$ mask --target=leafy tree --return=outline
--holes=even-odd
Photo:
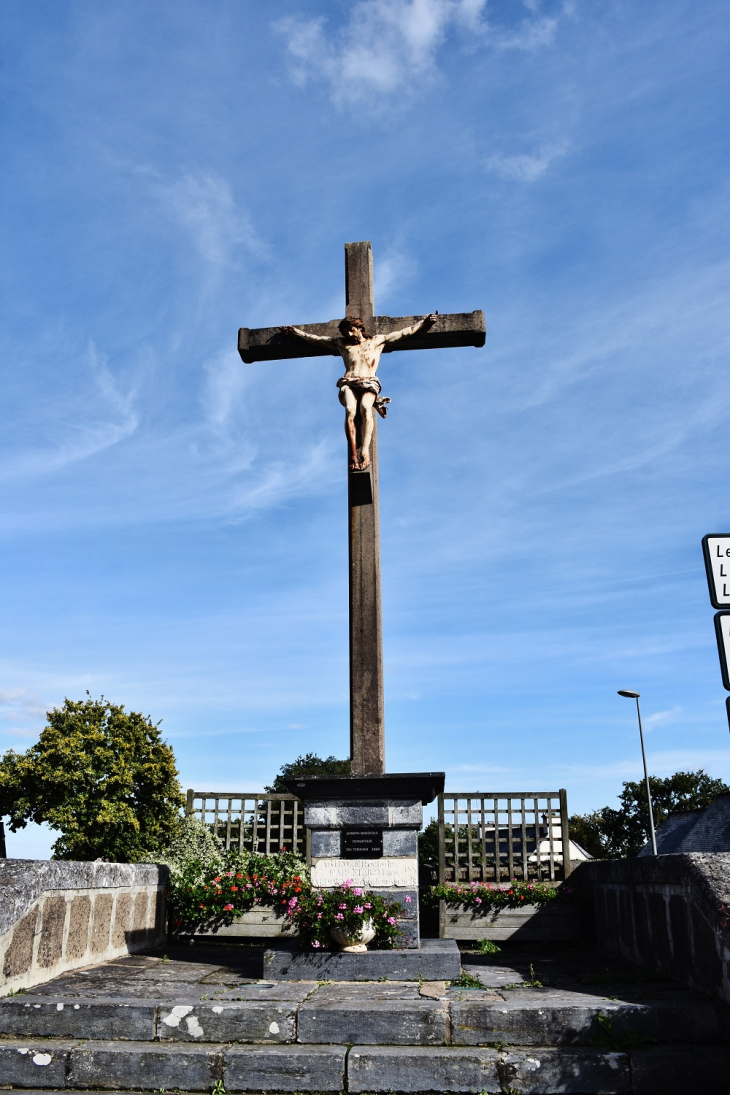
[[[419,834],[418,839],[418,852],[419,862],[423,865],[437,866],[439,861],[439,825],[437,819],[432,819]]]
[[[585,815],[575,815],[570,818],[570,836],[595,858],[621,858],[636,856],[648,839],[649,821],[645,781],[625,781],[619,799],[621,806],[618,810],[608,806]],[[654,819],[657,829],[668,816],[707,806],[718,795],[730,789],[722,780],[712,778],[700,769],[695,772],[678,772],[664,779],[650,775],[650,784]]]
[[[350,775],[350,759],[337,759],[332,755],[323,759],[313,752],[298,756],[293,762],[283,764],[272,785],[265,786],[265,791],[272,793],[287,793],[288,789],[284,783],[284,779],[288,779],[307,776],[330,775]]]
[[[65,701],[62,707],[47,712],[47,723],[37,743],[21,755],[9,750],[0,761],[0,816],[9,815],[13,833],[30,822],[47,823],[62,834],[52,848],[56,859],[89,860],[100,858],[118,862],[133,862],[162,849],[169,843],[179,823],[179,812],[184,802],[177,776],[174,753],[150,718],[107,702],[102,695],[100,700]]]

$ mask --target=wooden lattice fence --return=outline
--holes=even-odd
[[[502,881],[511,879],[557,881],[564,879],[570,872],[567,794],[563,789],[554,792],[443,794],[439,796],[439,882]]]
[[[305,828],[303,803],[291,794],[255,793],[219,793],[188,790],[186,812],[200,818],[224,842],[226,849],[235,848],[267,855],[281,851],[292,851],[308,859],[309,847],[308,832]]]

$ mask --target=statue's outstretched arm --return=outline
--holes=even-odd
[[[391,333],[383,337],[383,342],[393,342],[412,335],[424,329],[433,325],[438,317],[438,313],[432,313],[416,323],[400,330]]]
[[[306,341],[313,342],[322,342],[327,343],[334,347],[336,340],[327,336],[323,336],[308,332],[293,326],[287,326],[283,330],[289,334],[293,334]]]

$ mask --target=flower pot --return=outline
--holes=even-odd
[[[363,923],[361,932],[355,935],[349,934],[347,929],[332,928],[330,931],[330,936],[340,947],[343,952],[365,952],[367,949],[367,945],[375,936],[375,929],[373,925],[372,919],[367,919]]]

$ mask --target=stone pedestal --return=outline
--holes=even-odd
[[[319,888],[333,889],[350,879],[353,885],[377,893],[387,900],[401,904],[399,949],[418,949],[420,945],[418,910],[418,833],[422,826],[424,804],[431,802],[443,789],[444,773],[418,773],[360,777],[309,777],[287,780],[287,788],[305,801],[305,823],[311,834],[312,883]]]

